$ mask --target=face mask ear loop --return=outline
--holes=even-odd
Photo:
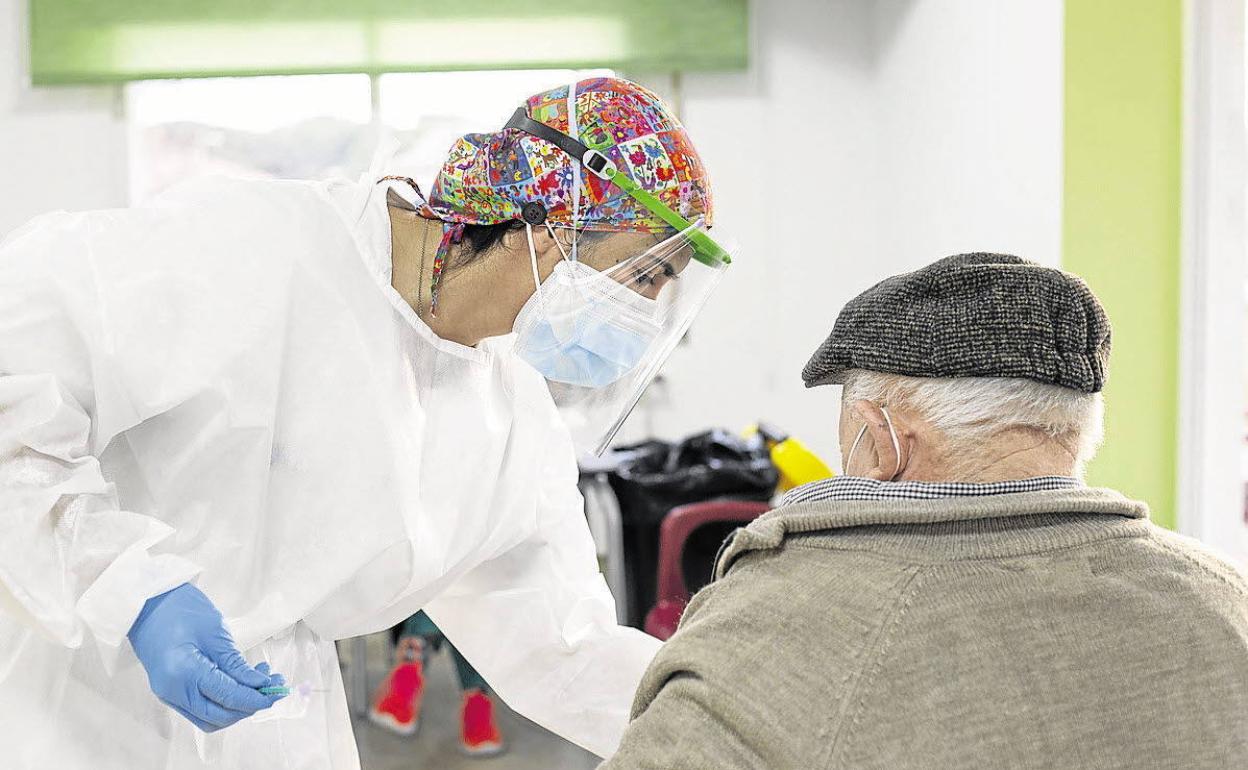
[[[570,259],[569,255],[559,240],[554,229],[547,219],[544,224],[551,236],[565,261],[575,261]]]
[[[895,479],[901,471],[901,456],[899,439],[895,430],[890,416],[886,407],[881,406],[881,411],[884,416],[889,429],[891,439],[895,453],[896,461],[896,465],[894,473],[889,480]]]
[[[867,426],[865,423],[858,433],[845,459],[844,469],[847,474],[855,452],[867,430]]]
[[[571,222],[572,226],[571,261],[578,262],[578,229],[582,179],[580,159],[573,159],[571,163],[573,173],[571,194],[572,212]],[[579,141],[580,137],[576,104],[576,92],[579,81],[574,81],[568,86],[567,109],[569,134]]]
[[[901,457],[899,440],[886,407],[879,407],[884,416],[890,432],[890,436],[894,449],[897,460],[895,470],[889,480],[895,479],[901,470]],[[846,457],[844,468],[847,473],[855,452],[866,433],[868,427],[865,423],[858,433]]]
[[[541,283],[533,237],[532,228],[531,224],[525,223],[528,248],[531,259],[531,265],[534,282],[539,305],[542,310],[543,316],[547,315],[541,288]]]

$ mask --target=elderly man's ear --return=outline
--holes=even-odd
[[[857,475],[881,481],[887,481],[899,478],[906,470],[913,456],[914,432],[903,414],[892,411],[886,416],[883,409],[872,401],[860,400],[852,403],[852,408],[867,427],[867,434],[871,441],[871,447],[860,446],[859,451],[861,458],[869,467]],[[871,467],[871,450],[874,450],[875,464]],[[890,420],[892,428],[890,433]]]

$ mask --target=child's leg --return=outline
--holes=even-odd
[[[424,612],[420,611],[410,617],[404,622],[400,638],[411,637],[419,637],[424,643],[424,659],[426,664],[430,653],[440,648],[445,639],[440,630]]]
[[[488,694],[490,693],[489,685],[454,646],[448,643],[456,668],[461,690],[465,691],[476,689]]]
[[[462,692],[461,721],[461,749],[469,755],[481,757],[497,754],[503,750],[504,740],[495,718],[494,699],[487,683],[455,647],[448,643],[456,668]]]
[[[396,636],[394,666],[375,694],[369,714],[370,720],[382,727],[404,735],[414,734],[418,727],[424,687],[424,668],[428,661],[433,646],[441,640],[441,635],[433,626],[434,638],[431,642],[428,634],[431,624],[417,616],[412,616],[392,631]]]

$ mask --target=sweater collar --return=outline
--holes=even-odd
[[[831,547],[889,551],[937,559],[1002,556],[1067,547],[1105,536],[1105,517],[1116,517],[1121,521],[1147,519],[1148,507],[1111,489],[1074,486],[1065,488],[970,497],[961,496],[930,499],[826,499],[783,506],[761,516],[746,528],[736,530],[720,551],[715,570],[718,579],[737,557],[750,550],[780,549],[786,538],[818,534]]]

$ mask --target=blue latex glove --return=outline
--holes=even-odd
[[[276,703],[282,696],[261,694],[257,688],[285,684],[280,675],[270,675],[266,662],[252,669],[242,656],[225,626],[221,614],[205,594],[191,584],[184,584],[148,600],[127,635],[147,674],[150,687],[157,697],[205,732],[211,732],[230,725]]]

